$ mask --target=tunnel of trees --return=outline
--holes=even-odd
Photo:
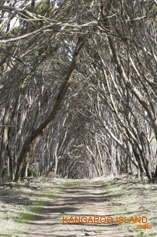
[[[145,175],[150,180],[157,178],[157,58],[156,54],[157,44],[157,4],[156,0],[63,0],[9,0],[11,1],[1,0],[0,5],[0,181],[6,172],[11,181],[19,181],[21,177],[27,176],[30,168],[34,168],[38,175],[46,175],[51,169],[62,177],[73,178],[91,178],[104,175],[128,173]]]

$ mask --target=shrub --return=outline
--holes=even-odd
[[[120,168],[120,172],[121,174],[126,173],[126,165],[125,164],[121,164]]]
[[[28,170],[28,177],[37,177],[38,175],[37,169],[35,168],[29,167]]]

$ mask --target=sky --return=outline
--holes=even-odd
[[[10,30],[14,28],[14,27],[18,27],[19,25],[19,21],[18,17],[15,17],[11,20],[10,25]],[[21,5],[25,3],[25,1],[23,0],[22,1],[18,1],[15,5],[15,7],[19,8]],[[15,1],[16,0],[9,0],[11,1],[7,1],[3,4],[6,6],[9,6],[11,2],[13,5]],[[22,9],[23,9],[32,2],[31,1],[31,0],[27,2]],[[4,13],[4,20],[7,20],[8,14],[7,12],[5,15]],[[44,0],[36,0],[36,3],[42,2]],[[60,0],[56,1],[56,7],[57,5],[57,4],[59,1]],[[52,3],[54,0],[51,0]],[[1,27],[1,23],[0,25]],[[4,21],[3,22],[4,24]]]

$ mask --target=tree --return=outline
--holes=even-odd
[[[0,176],[2,176],[3,167],[6,162],[12,179],[18,181],[22,175],[26,175],[28,166],[33,162],[37,162],[45,174],[53,168],[63,176],[74,177],[92,177],[111,173],[134,172],[137,168],[142,175],[146,174],[149,179],[157,177],[157,166],[156,159],[157,145],[156,92],[157,86],[155,69],[157,64],[155,33],[156,1],[111,1],[107,0],[103,1],[94,0],[90,1],[44,1],[37,2],[32,0],[31,2],[23,1],[3,2],[0,6],[2,36],[0,40],[0,46],[1,54],[0,59],[1,75],[0,86],[1,110],[0,115],[1,125]],[[16,22],[15,27],[12,22]]]

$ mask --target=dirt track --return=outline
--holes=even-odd
[[[41,177],[36,179],[32,179],[29,183],[27,181],[16,184],[12,184],[12,188],[9,186],[0,187],[0,237],[42,237],[46,236],[53,237],[62,237],[67,236],[72,237],[87,236],[128,237],[137,237],[141,236],[146,237],[157,237],[157,188],[156,184],[143,183],[135,179],[130,179],[126,176],[107,178],[102,177],[89,180],[69,180],[58,178],[52,179]],[[119,224],[115,223],[116,218],[121,216],[127,216],[125,218],[146,216],[148,220],[147,225],[153,227],[150,229],[138,229],[137,227],[138,223],[125,224]],[[86,217],[89,223],[63,223],[63,215],[69,221],[70,217],[76,218]],[[113,219],[113,223],[94,223],[94,217],[112,217]],[[142,228],[145,226],[141,224]]]
[[[41,237],[46,236],[53,237],[66,236],[71,237],[78,236],[100,236],[109,236],[115,237],[132,236],[125,233],[124,234],[114,220],[112,224],[105,223],[79,223],[67,223],[63,224],[63,216],[68,216],[68,221],[70,216],[82,216],[91,217],[97,216],[101,217],[102,215],[106,217],[111,216],[114,218],[116,214],[113,209],[109,203],[110,196],[105,192],[105,186],[99,182],[90,183],[89,182],[78,183],[70,184],[65,187],[48,206],[46,206],[43,208],[41,213],[36,220],[29,223],[29,227],[20,237],[28,236],[31,237]]]

